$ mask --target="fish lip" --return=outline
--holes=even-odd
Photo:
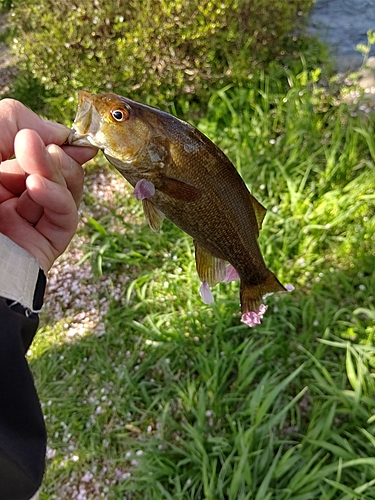
[[[92,147],[92,145],[87,135],[85,134],[80,134],[73,126],[70,131],[70,133],[66,142],[68,145]]]
[[[67,140],[67,144],[77,146],[83,146],[90,147],[94,146],[98,147],[94,138],[101,125],[101,118],[92,102],[92,95],[86,91],[80,91],[78,95],[78,107],[75,119],[74,119],[69,136]]]

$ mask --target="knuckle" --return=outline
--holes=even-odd
[[[18,114],[20,111],[26,107],[23,104],[16,100],[11,98],[5,98],[0,101],[0,109],[2,113],[9,115]]]

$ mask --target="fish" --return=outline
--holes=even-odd
[[[204,302],[213,302],[211,287],[221,282],[240,278],[240,300],[242,316],[241,320],[249,326],[259,325],[267,307],[262,301],[267,294],[288,291],[266,265],[258,243],[258,238],[266,212],[265,208],[250,192],[242,178],[229,158],[207,137],[192,125],[166,112],[119,95],[110,93],[92,94],[87,91],[79,91],[77,111],[67,143],[71,145],[94,147],[101,149],[107,159],[134,188],[134,194],[142,203],[145,216],[150,228],[156,232],[161,229],[163,220],[166,217],[194,239],[196,267],[201,283],[201,295]]]

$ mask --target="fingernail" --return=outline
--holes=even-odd
[[[47,185],[46,179],[42,176],[40,176],[40,181],[44,189],[46,189],[50,186]]]
[[[58,158],[58,162],[60,166],[61,169],[68,172],[72,170],[74,166],[74,164],[72,158],[65,153],[60,147],[54,144],[51,144],[47,146],[48,153],[53,157],[54,156]]]
[[[46,147],[47,151],[52,154],[60,148],[55,144],[48,144]]]
[[[73,170],[74,166],[75,166],[74,163],[73,159],[70,156],[66,155],[65,154],[65,158],[63,160],[62,165],[64,170],[68,172],[69,171]]]

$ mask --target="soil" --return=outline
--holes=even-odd
[[[0,97],[9,92],[10,88],[10,83],[17,73],[16,59],[4,42],[0,42]],[[8,24],[8,13],[2,13],[0,16],[0,36],[4,34],[7,28]]]

